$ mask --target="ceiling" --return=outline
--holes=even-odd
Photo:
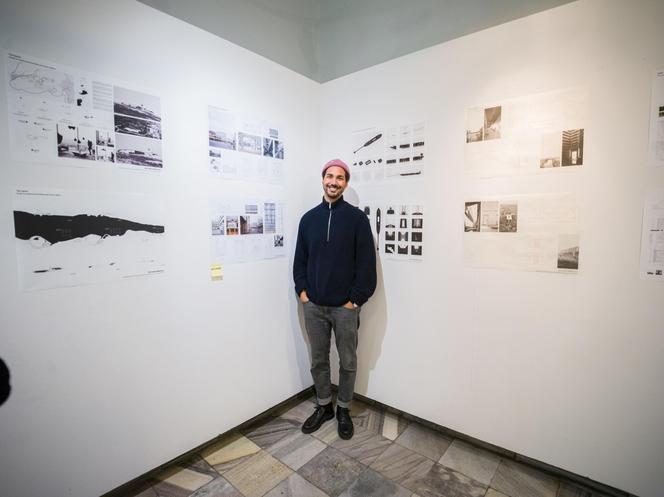
[[[568,3],[573,0],[410,0],[406,2],[402,0],[187,0],[139,0],[143,3],[198,27],[263,56],[318,82],[325,82],[406,54],[478,31]]]

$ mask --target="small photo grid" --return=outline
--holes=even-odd
[[[388,204],[383,206],[374,208],[368,207],[364,210],[371,219],[376,219],[375,228],[383,254],[399,259],[421,260],[424,253],[423,247],[424,239],[424,210],[422,204]]]
[[[518,233],[518,202],[514,201],[480,201],[474,200],[464,202],[464,233],[471,233],[486,232],[491,233]]]

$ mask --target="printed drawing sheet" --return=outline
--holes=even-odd
[[[578,198],[572,194],[558,194],[554,195],[536,195],[494,198],[474,198],[465,202],[463,215],[464,223],[464,261],[467,266],[516,270],[556,272],[577,272],[579,268],[580,228]]]
[[[421,177],[424,171],[425,157],[425,126],[423,122],[411,124],[403,124],[381,129],[377,128],[369,128],[353,131],[351,136],[352,160],[349,165],[354,182],[366,183],[381,182],[406,178]]]
[[[664,281],[664,188],[659,188],[649,192],[646,198],[643,217],[641,251],[640,271],[642,279],[656,279]]]
[[[377,243],[377,252],[386,259],[397,260],[422,261],[424,256],[424,209],[422,204],[392,203],[381,203],[365,203],[360,205],[360,209],[366,214],[369,219],[373,234]]]
[[[95,75],[76,69],[8,52],[6,59],[10,141],[13,157],[18,160],[63,165],[114,167],[145,170],[162,170],[162,147],[161,105],[158,97],[114,85]]]
[[[240,200],[230,201],[226,199],[213,199],[211,203],[211,267],[222,264],[241,262],[248,262],[285,256],[283,216],[283,203],[270,200]]]
[[[664,71],[659,71],[654,75],[652,84],[651,109],[649,147],[649,161],[650,165],[660,167],[664,166]]]
[[[285,183],[284,167],[285,149],[282,134],[279,127],[261,120],[249,117],[236,115],[227,110],[209,106],[208,110],[209,124],[208,138],[209,148],[209,163],[211,172],[227,179],[236,179],[281,184]]]
[[[129,194],[52,190],[21,189],[16,191],[14,197],[14,222],[20,286],[22,290],[42,289],[90,284],[138,276],[162,273],[165,268],[164,256],[165,250],[163,207],[152,196]]]
[[[490,105],[472,108],[467,111],[465,157],[465,172],[475,177],[490,177],[528,173],[565,168],[576,168],[584,165],[584,138],[587,116],[587,90],[576,88],[512,99]]]

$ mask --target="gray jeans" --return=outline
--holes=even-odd
[[[317,400],[318,405],[325,405],[330,403],[332,399],[329,355],[331,343],[331,331],[334,330],[336,345],[339,357],[339,379],[337,405],[346,408],[350,408],[353,396],[357,366],[357,359],[356,352],[358,340],[359,316],[360,307],[353,308],[320,306],[311,302],[303,304],[306,331],[309,338],[311,349],[311,372],[316,390]]]

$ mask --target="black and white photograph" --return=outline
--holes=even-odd
[[[285,158],[284,143],[283,141],[279,140],[274,140],[274,158],[283,160]]]
[[[96,130],[92,128],[82,127],[60,123],[56,124],[58,157],[62,157],[89,160],[96,160]]]
[[[517,211],[518,207],[517,203],[500,203],[500,209],[499,232],[504,233],[517,233]]]
[[[478,142],[483,140],[483,134],[485,119],[483,108],[474,108],[468,110],[467,114],[466,135],[466,143]]]
[[[229,150],[236,150],[236,138],[235,125],[233,116],[229,111],[209,106],[208,109],[208,117],[209,125],[208,134],[209,146]]]
[[[397,247],[397,254],[404,255],[408,255],[408,245],[402,245],[398,244]]]
[[[274,148],[275,140],[271,138],[265,138],[264,136],[263,141],[263,156],[273,158],[274,156]]]
[[[211,231],[212,235],[225,235],[225,216],[222,215],[212,219],[211,226]]]
[[[253,215],[249,216],[240,216],[240,235],[255,234],[263,234],[263,217],[258,215]]]
[[[115,147],[115,137],[113,131],[97,130],[96,133],[96,144],[102,146]]]
[[[473,201],[471,202],[465,202],[464,217],[464,232],[480,232],[481,203],[478,201]]]
[[[115,132],[157,139],[162,139],[161,126],[160,122],[126,116],[119,114],[114,114],[114,120]]]
[[[217,148],[211,147],[209,149],[209,157],[220,158],[221,158],[221,150]]]
[[[664,116],[664,106],[659,106],[658,111],[658,116],[659,118],[663,118]]]
[[[411,241],[414,242],[421,243],[423,240],[423,232],[414,231],[412,232],[411,233]]]
[[[482,201],[480,209],[480,217],[481,221],[480,228],[480,232],[498,232],[499,228],[499,201]]]
[[[276,234],[275,236],[274,234],[274,247],[283,247],[284,245],[284,236],[280,234]]]
[[[276,233],[276,203],[266,202],[264,205],[264,233]]]
[[[497,107],[484,108],[483,140],[501,139],[501,122],[502,106],[495,106]]]
[[[567,130],[562,132],[562,166],[579,166],[583,164],[583,153],[584,129],[575,129],[573,130]]]
[[[414,229],[422,229],[423,227],[423,219],[421,218],[412,218],[411,222],[413,230]]]
[[[149,138],[123,134],[116,134],[117,148],[116,162],[126,164],[158,169],[162,168],[162,158],[161,141]]]
[[[395,241],[395,231],[386,231],[385,234],[385,241]]]
[[[399,227],[402,229],[406,229],[408,226],[408,220],[405,218],[400,218],[399,223]]]
[[[411,245],[411,255],[416,256],[422,256],[422,246],[420,245]]]
[[[385,244],[385,253],[388,254],[394,254],[395,252],[395,245],[393,244]]]
[[[114,88],[114,113],[144,119],[161,122],[161,114],[160,101],[159,97],[116,86]]]
[[[96,145],[96,158],[98,161],[114,163],[115,161],[115,148],[112,146],[104,146]]]
[[[543,133],[541,137],[540,148],[540,169],[561,167],[561,157],[560,132],[550,132],[548,133]]]
[[[248,134],[243,132],[238,132],[237,137],[237,151],[247,153],[258,155],[262,155],[263,151],[262,144],[262,138],[257,135]]]
[[[579,267],[579,234],[560,234],[558,238],[558,249],[557,268],[563,270],[577,271]]]
[[[397,234],[398,240],[396,241],[400,242],[403,241],[407,242],[409,237],[409,233],[407,231],[405,232],[398,232],[398,236]]]

